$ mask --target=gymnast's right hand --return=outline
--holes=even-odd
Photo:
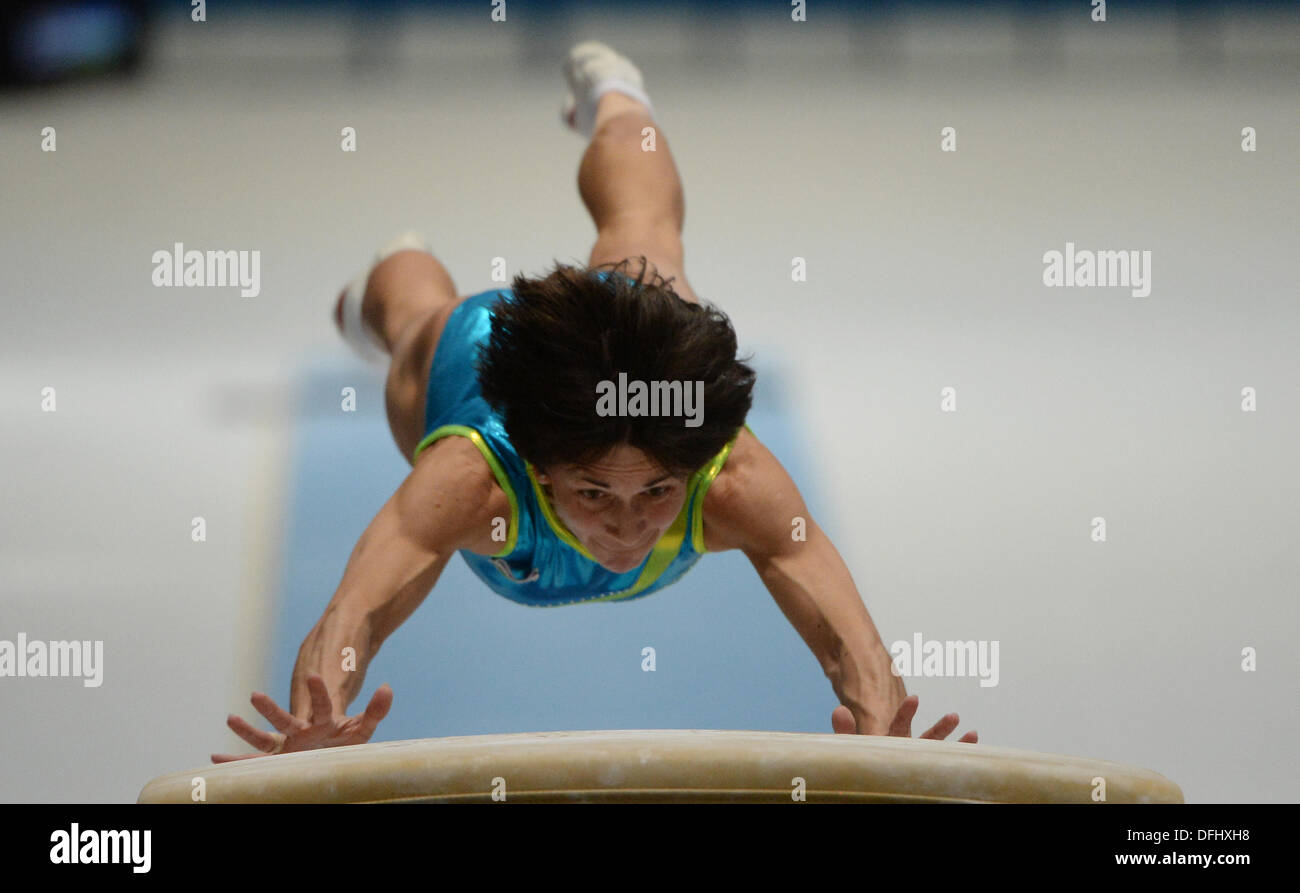
[[[254,692],[250,702],[279,732],[273,733],[256,729],[241,717],[231,714],[226,721],[229,728],[260,752],[242,755],[212,754],[211,761],[217,763],[313,749],[366,743],[372,736],[378,724],[387,714],[392,704],[393,694],[391,687],[385,683],[374,694],[364,713],[353,716],[335,713],[324,680],[320,675],[312,674],[306,678],[312,702],[310,716],[307,720],[294,716],[277,705],[274,700],[264,693]]]

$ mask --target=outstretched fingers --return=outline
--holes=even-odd
[[[264,753],[254,753],[250,754],[237,755],[223,754],[211,754],[211,762],[216,763],[221,763],[263,757],[268,755]]]
[[[281,739],[275,734],[254,727],[241,717],[234,714],[229,714],[227,720],[228,727],[249,744],[260,751],[267,752],[274,750]]]
[[[847,706],[839,705],[833,711],[831,717],[831,721],[833,732],[839,734],[852,734],[857,732],[857,724],[852,712]]]
[[[956,728],[960,722],[958,713],[950,713],[943,717],[925,733],[918,737],[936,740],[945,740]],[[958,739],[958,743],[978,743],[978,733],[973,730],[966,733]]]
[[[946,739],[948,735],[954,731],[959,723],[959,716],[955,713],[949,713],[940,718],[937,723],[924,733],[919,736],[921,738],[940,740]]]
[[[919,707],[919,696],[909,694],[900,704],[889,725],[887,736],[912,738],[911,725]],[[857,719],[847,706],[841,705],[833,710],[831,718],[833,732],[838,733],[863,733],[858,727]],[[959,723],[959,716],[955,712],[944,716],[928,730],[917,737],[935,740],[944,740],[955,730]],[[978,733],[971,730],[958,739],[959,743],[978,743]],[[868,730],[865,734],[875,734]]]
[[[249,700],[256,710],[265,718],[280,732],[287,735],[294,731],[306,728],[308,724],[294,716],[279,706],[274,700],[264,693],[254,692]]]
[[[380,721],[384,719],[390,710],[393,700],[393,691],[386,682],[377,689],[361,718],[360,731],[367,740],[373,735]]]
[[[911,723],[917,711],[919,703],[919,697],[915,695],[909,695],[901,703],[890,725],[888,736],[911,737]]]
[[[312,725],[327,723],[333,719],[333,705],[323,678],[318,674],[311,674],[306,678],[311,699],[311,708],[310,721]]]

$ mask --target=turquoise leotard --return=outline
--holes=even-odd
[[[514,299],[511,289],[493,289],[466,298],[450,315],[436,348],[427,391],[425,434],[413,453],[412,462],[427,446],[448,435],[469,437],[487,461],[510,503],[508,530],[502,549],[491,557],[464,550],[459,552],[474,574],[499,595],[529,606],[555,606],[581,602],[624,600],[648,595],[679,580],[704,554],[702,509],[706,492],[722,468],[734,444],[734,437],[715,457],[688,478],[687,499],[677,518],[638,568],[619,574],[603,568],[556,515],[530,464],[520,457],[506,435],[502,417],[482,398],[475,369],[478,349],[490,335],[492,305],[502,298]]]

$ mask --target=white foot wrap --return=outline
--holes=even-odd
[[[577,44],[570,49],[564,64],[564,71],[570,90],[561,112],[562,119],[589,140],[592,136],[599,98],[606,93],[614,91],[630,96],[643,104],[653,113],[653,108],[644,87],[641,72],[631,61],[605,44],[597,41],[586,41]]]
[[[423,237],[414,232],[406,232],[391,241],[377,252],[370,267],[351,282],[345,291],[342,308],[342,332],[344,339],[365,362],[378,366],[387,366],[389,355],[380,337],[364,322],[362,314],[362,303],[369,278],[375,267],[389,256],[403,250],[430,251],[429,245]]]

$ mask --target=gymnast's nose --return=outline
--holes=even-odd
[[[607,534],[618,547],[631,548],[639,544],[644,537],[647,524],[644,518],[636,516],[629,508],[618,508],[612,518],[608,518],[605,525]]]

